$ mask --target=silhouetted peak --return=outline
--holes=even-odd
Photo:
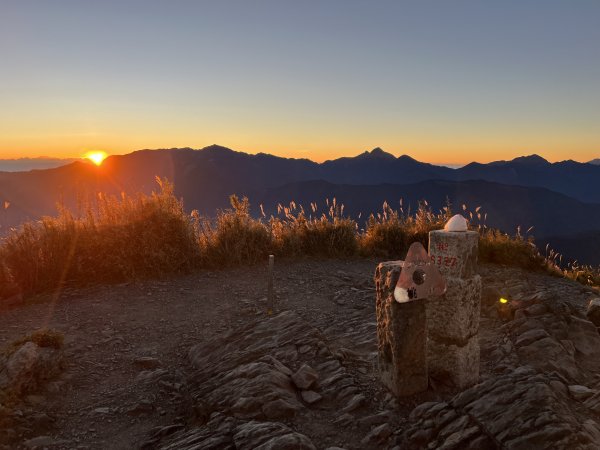
[[[394,160],[397,158],[391,154],[386,152],[382,149],[379,146],[370,151],[366,151],[356,157],[362,159],[377,159]]]
[[[600,158],[595,158],[597,159],[594,159],[588,162],[588,164],[599,165],[600,165]]]
[[[548,164],[550,163],[547,160],[540,156],[536,154],[533,154],[528,156],[518,157],[512,160],[511,162],[514,163],[531,165]]]
[[[398,159],[401,161],[405,162],[418,163],[419,161],[407,155],[401,155]]]
[[[215,144],[213,144],[208,146],[201,149],[201,151],[213,152],[218,153],[235,153],[235,151],[229,148]]]
[[[386,152],[382,149],[379,147],[377,147],[372,150],[371,149],[370,155],[374,157],[381,157],[389,159],[395,159],[395,156],[391,154]]]

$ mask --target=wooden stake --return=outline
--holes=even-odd
[[[273,282],[274,260],[274,255],[269,255],[268,276],[268,285],[267,308],[267,315],[272,315],[273,311],[274,303]]]

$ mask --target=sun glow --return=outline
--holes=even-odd
[[[104,160],[105,160],[108,155],[106,152],[102,151],[92,151],[87,153],[83,156],[84,158],[89,160],[95,164],[96,166],[100,166]]]

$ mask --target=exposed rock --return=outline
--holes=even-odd
[[[600,298],[594,298],[589,301],[587,308],[586,316],[595,326],[600,327]]]
[[[310,405],[311,405],[321,400],[322,400],[322,396],[316,392],[312,391],[302,391],[301,394],[303,401]]]
[[[580,448],[589,449],[596,448],[595,435],[579,425],[585,417],[569,406],[569,398],[562,393],[554,390],[551,381],[561,381],[559,376],[551,374],[538,374],[531,368],[522,367],[510,373],[482,383],[457,395],[448,403],[421,405],[411,413],[410,418],[413,424],[407,428],[401,441],[408,448],[420,448],[424,441],[432,448],[495,448],[499,446],[507,448]],[[470,447],[460,443],[469,442]]]
[[[289,418],[293,417],[300,408],[294,404],[283,399],[280,398],[267,403],[262,406],[262,410],[264,414],[267,419],[282,419]]]
[[[365,396],[361,394],[356,394],[358,395],[353,396],[348,403],[343,409],[344,412],[351,412],[358,408],[365,402],[366,398]]]
[[[392,433],[392,427],[387,423],[374,427],[365,437],[361,442],[362,446],[363,445],[383,444],[389,437]]]
[[[292,376],[291,378],[295,385],[300,389],[306,390],[310,388],[316,382],[319,377],[318,373],[316,371],[306,364],[303,364]]]
[[[580,385],[569,385],[568,388],[569,392],[574,399],[581,401],[593,396],[595,391],[588,388],[588,387]]]
[[[151,369],[155,369],[162,366],[162,365],[161,361],[156,358],[152,357],[139,357],[134,360],[134,364],[138,367],[146,370]]]
[[[220,414],[215,414],[207,424],[187,431],[181,430],[172,434],[161,448],[172,450],[180,450],[223,448],[254,449],[268,450],[266,449],[312,450],[316,448],[309,438],[292,430],[287,426],[280,423],[249,421],[238,421]]]

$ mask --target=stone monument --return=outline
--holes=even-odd
[[[427,327],[426,300],[428,296],[442,294],[445,290],[445,283],[439,271],[429,260],[429,256],[421,244],[415,243],[410,247],[405,261],[392,261],[379,264],[376,271],[375,278],[377,299],[376,304],[378,343],[378,354],[379,370],[382,381],[396,396],[406,396],[426,391],[428,387]]]
[[[429,233],[429,255],[433,264],[437,266],[446,281],[447,289],[444,295],[430,297],[427,302],[428,341],[427,345],[429,374],[433,379],[448,383],[459,388],[464,388],[477,383],[479,378],[479,362],[480,358],[478,337],[481,301],[481,276],[476,275],[479,233],[467,230],[466,220],[458,214],[450,220],[444,230],[437,230]]]

